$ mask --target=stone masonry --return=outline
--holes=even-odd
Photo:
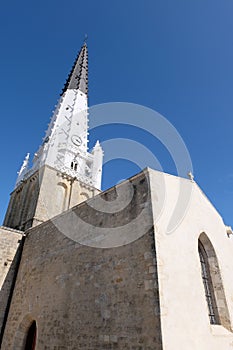
[[[3,227],[0,227],[0,253],[1,251],[0,258],[0,336],[0,344],[1,340],[4,322],[8,305],[9,299],[11,292],[12,285],[15,275],[19,261],[18,262],[19,253],[19,249],[22,242],[22,232],[7,228]]]
[[[4,226],[24,231],[29,228],[37,225],[51,218],[89,198],[100,192],[100,191],[79,181],[48,166],[44,166],[39,170],[38,170],[20,184],[17,187],[12,193],[10,201],[4,222]]]
[[[233,244],[232,238],[220,215],[194,181],[147,169],[146,170],[116,186],[27,231],[24,247],[2,343],[2,350],[15,350],[24,349],[27,335],[30,326],[34,320],[37,327],[36,350],[105,350],[177,350],[231,350],[233,346],[233,291],[232,268]],[[221,320],[213,325],[210,321],[198,249],[200,241],[206,251],[217,309]]]
[[[149,184],[146,175],[143,173],[118,186],[127,197],[130,193],[128,186],[132,189],[132,198],[123,198],[129,205],[115,213],[106,213],[92,209],[94,200],[86,201],[54,219],[40,225],[28,231],[16,285],[4,337],[2,350],[17,349],[23,349],[28,328],[34,319],[37,324],[37,350],[54,349],[72,349],[101,350],[105,349],[138,350],[161,350],[160,309],[159,304],[155,246],[151,212]],[[100,242],[102,236],[98,236],[99,229],[105,229],[108,244],[108,233],[115,229],[114,234],[120,236],[122,227],[132,222],[144,211],[145,222],[132,227],[133,234],[139,238],[123,246],[121,241],[113,240],[115,247],[109,248],[94,247],[96,243],[104,247],[105,241]],[[97,196],[110,206],[117,197],[117,186]],[[80,244],[83,240],[83,232],[79,231],[81,222],[91,226],[93,232],[89,232],[90,246]]]

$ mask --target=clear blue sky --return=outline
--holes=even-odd
[[[26,153],[36,151],[42,139],[54,106],[85,35],[88,32],[89,64],[89,101],[90,105],[106,102],[120,101],[137,103],[157,110],[173,124],[182,136],[190,152],[194,169],[195,179],[222,215],[226,223],[233,226],[233,165],[232,161],[233,139],[233,0],[124,0],[112,1],[42,0],[36,2],[26,0],[18,1],[2,2],[0,11],[1,53],[0,59],[1,119],[0,158],[1,163],[0,182],[0,215],[2,219],[16,179],[16,174]],[[139,132],[122,127],[114,128],[115,137],[125,137],[131,133],[131,138],[143,143],[154,152],[162,164],[164,171],[175,173],[168,155],[160,144]],[[124,161],[106,164],[103,184],[106,188],[138,171],[135,166]],[[113,130],[104,129],[91,136],[91,144],[98,138],[107,139]]]

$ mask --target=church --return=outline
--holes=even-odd
[[[118,349],[123,350],[233,350],[233,241],[231,228],[225,225],[222,218],[191,176],[183,178],[148,168],[106,191],[101,191],[103,151],[98,140],[92,151],[88,150],[88,48],[84,42],[71,70],[41,145],[31,161],[28,153],[25,159],[12,192],[3,225],[0,229],[0,349],[5,350],[104,350]],[[189,193],[189,200],[185,213],[171,234],[167,231],[171,214],[180,209],[177,205],[180,193]]]

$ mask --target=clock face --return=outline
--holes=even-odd
[[[79,146],[82,144],[82,141],[80,137],[76,135],[73,135],[71,138],[72,141],[74,145]]]

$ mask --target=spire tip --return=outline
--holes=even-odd
[[[84,41],[83,42],[85,46],[87,43],[88,35],[86,33],[84,36]]]

